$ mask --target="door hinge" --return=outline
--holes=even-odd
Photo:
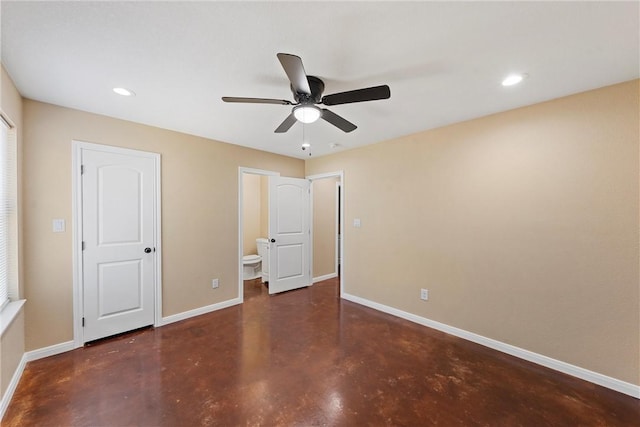
[[[83,316],[82,321],[82,327],[85,327],[85,319]]]
[[[81,164],[80,169],[81,174],[84,174],[84,165],[82,165]]]
[[[81,246],[81,250],[84,251],[85,249],[85,243],[86,242],[82,241]]]

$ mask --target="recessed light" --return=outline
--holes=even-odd
[[[117,87],[113,88],[113,90],[115,93],[123,96],[135,96],[135,93],[132,91],[128,89],[121,87]]]
[[[527,75],[525,74],[512,74],[508,76],[502,81],[502,86],[510,86],[515,85],[521,82]]]

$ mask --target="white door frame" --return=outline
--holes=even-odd
[[[339,212],[336,213],[339,215],[339,221],[342,226],[342,230],[340,242],[340,248],[339,248],[342,259],[337,272],[340,278],[340,297],[343,298],[344,288],[344,267],[345,263],[344,248],[345,233],[344,232],[344,195],[345,191],[344,182],[344,170],[332,172],[307,176],[306,178],[311,181],[311,241],[310,245],[311,249],[311,259],[310,261],[312,270],[313,272],[313,219],[312,215],[313,211],[313,182],[316,180],[335,177],[339,179],[338,183],[341,187],[339,205]],[[336,251],[336,263],[338,255]],[[335,237],[337,241],[337,233]]]
[[[81,168],[82,150],[87,149],[127,155],[141,155],[155,159],[155,176],[156,184],[155,193],[154,236],[156,252],[154,291],[155,302],[154,307],[154,327],[162,326],[162,251],[161,228],[161,168],[160,154],[105,145],[75,140],[72,140],[72,234],[73,264],[73,323],[74,349],[84,346],[84,338],[82,322],[83,314],[83,290],[82,281],[83,273],[82,250],[82,189]]]
[[[341,277],[339,269],[341,264],[340,261],[341,250],[340,243],[341,242],[340,237],[341,231],[343,231],[344,227],[341,220],[342,205],[341,201],[342,189],[342,180],[336,182],[335,189],[335,200],[336,206],[335,221],[336,225],[335,234],[336,234],[335,239],[335,270],[337,274]]]
[[[279,172],[243,167],[239,167],[238,170],[238,294],[240,303],[243,303],[244,299],[243,272],[243,248],[244,240],[243,221],[244,217],[243,212],[243,174],[247,173],[248,174],[268,176],[280,176]]]

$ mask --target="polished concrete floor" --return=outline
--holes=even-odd
[[[331,280],[307,288],[269,297],[266,288],[255,281],[247,283],[244,304],[155,329],[140,330],[102,341],[82,349],[28,363],[1,426],[356,426],[640,426],[640,401],[635,399],[409,322],[339,299],[337,281]]]

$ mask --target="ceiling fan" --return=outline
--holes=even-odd
[[[340,116],[327,109],[315,105],[320,104],[330,106],[351,103],[386,99],[390,98],[390,86],[384,85],[348,91],[322,96],[324,89],[324,83],[320,78],[306,75],[301,58],[295,55],[278,52],[277,56],[290,81],[290,86],[295,102],[281,99],[250,98],[242,97],[222,97],[223,102],[293,105],[292,113],[276,128],[275,133],[285,133],[298,121],[305,123],[311,123],[321,118],[345,132],[352,132],[357,126]]]

